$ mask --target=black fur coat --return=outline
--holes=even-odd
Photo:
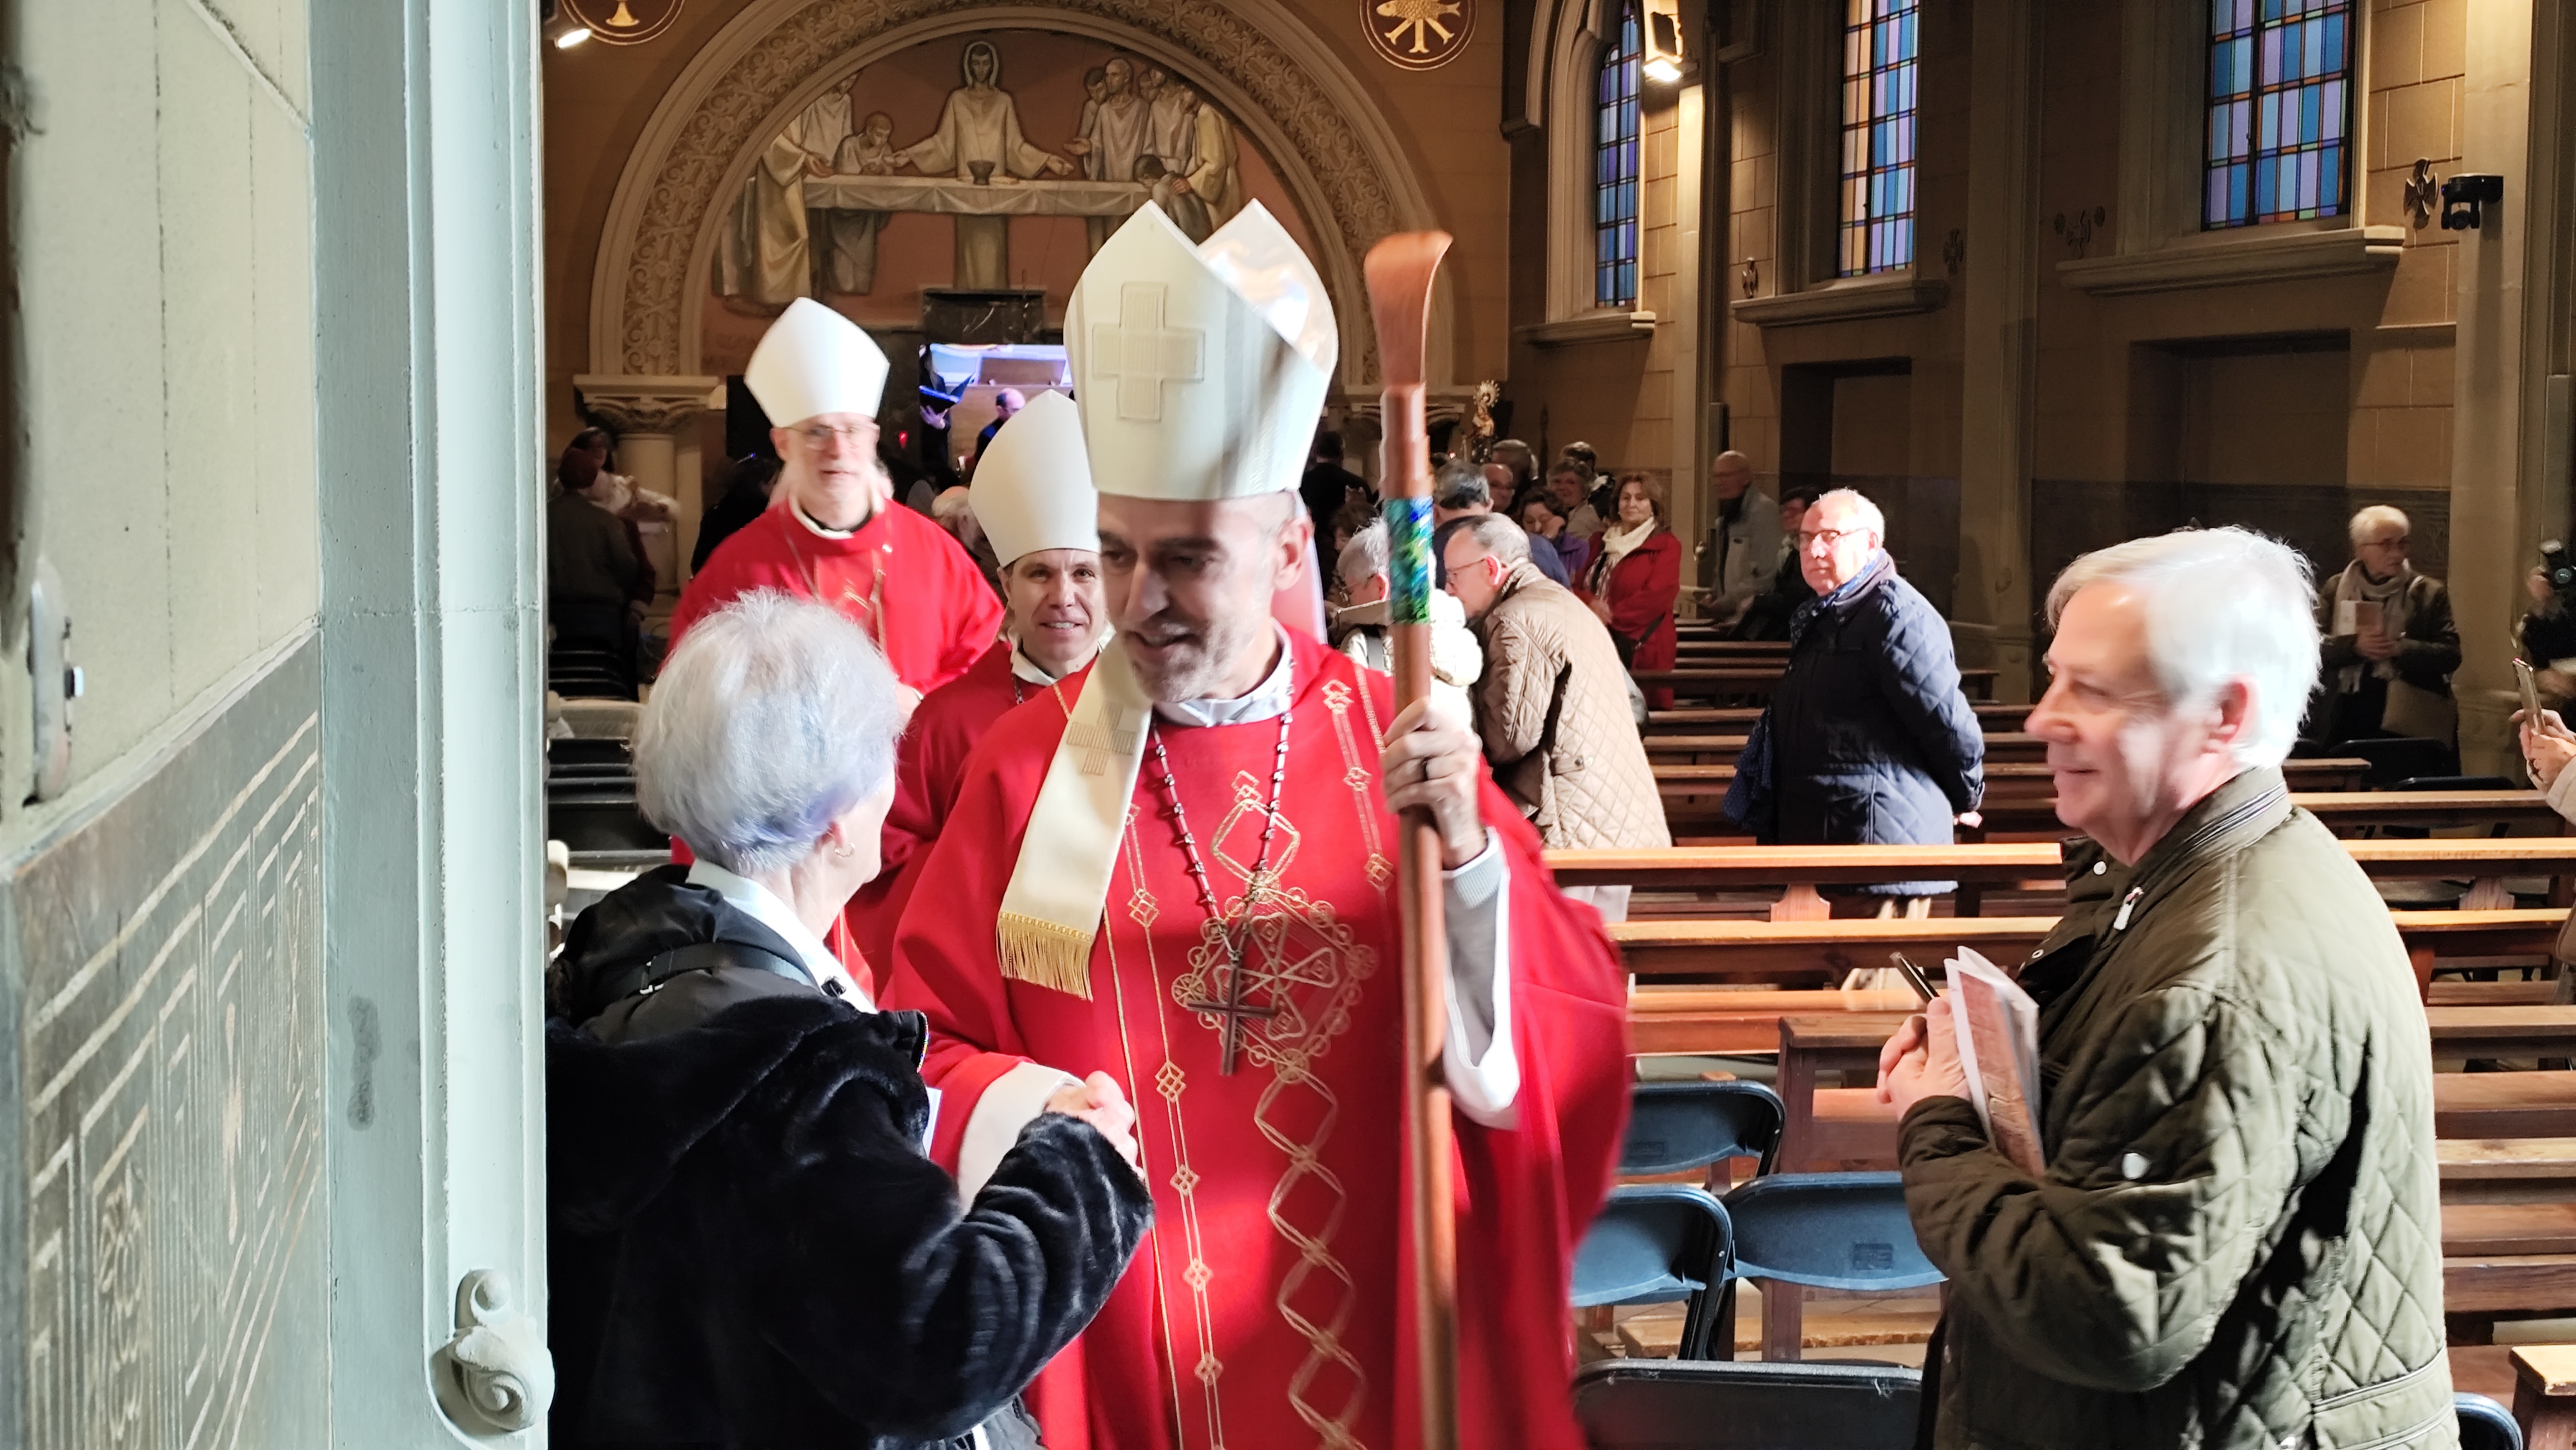
[[[683,1030],[612,1043],[558,1018],[547,1043],[552,1345],[560,1378],[551,1427],[557,1445],[823,1446],[875,1450],[950,1443],[999,1410],[1089,1321],[1116,1284],[1150,1221],[1150,1198],[1135,1174],[1088,1124],[1053,1114],[1035,1119],[968,1210],[961,1215],[953,1179],[921,1154],[929,1107],[918,1069],[925,1030],[917,1014],[864,1014],[815,992],[746,1000]]]

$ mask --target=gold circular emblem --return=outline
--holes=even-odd
[[[1359,0],[1362,23],[1376,52],[1389,63],[1410,70],[1433,70],[1456,58],[1464,50],[1473,30],[1475,0]]]
[[[612,45],[642,44],[658,37],[677,22],[685,0],[560,0],[562,10],[599,40]]]

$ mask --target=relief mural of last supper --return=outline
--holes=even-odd
[[[863,67],[816,98],[774,137],[746,178],[714,261],[706,334],[711,353],[721,354],[734,331],[754,338],[767,318],[801,295],[828,301],[863,324],[902,325],[917,319],[921,287],[1044,288],[1052,316],[1090,255],[1126,216],[1149,199],[1200,240],[1258,199],[1304,240],[1301,219],[1269,163],[1191,78],[1156,62],[1082,37],[1031,31],[1001,31],[922,44]]]

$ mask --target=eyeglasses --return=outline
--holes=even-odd
[[[865,425],[843,427],[827,425],[811,425],[790,430],[807,444],[818,449],[827,447],[837,442],[858,446],[864,443],[867,431]]]
[[[1844,538],[1869,533],[1867,529],[1832,529],[1815,531],[1799,531],[1792,536],[1797,547],[1802,553],[1820,541],[1830,548],[1837,546]]]

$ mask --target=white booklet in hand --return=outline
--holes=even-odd
[[[1970,1096],[1996,1149],[2033,1178],[2045,1175],[2045,1160],[2039,1130],[2038,1005],[2018,984],[1975,950],[1963,946],[1946,964],[1959,1053]]]

